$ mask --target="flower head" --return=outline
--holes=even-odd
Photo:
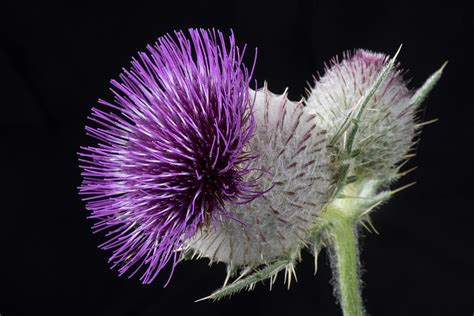
[[[131,68],[123,71],[118,81],[112,80],[114,102],[99,101],[100,107],[92,109],[91,120],[98,125],[86,128],[87,133],[100,142],[94,147],[84,147],[80,153],[84,178],[80,189],[95,222],[95,231],[107,230],[108,240],[99,247],[114,250],[109,260],[122,274],[128,271],[133,275],[145,267],[141,277],[142,283],[150,283],[171,258],[174,268],[179,258],[178,248],[182,247],[185,240],[192,237],[200,227],[207,225],[221,215],[229,215],[223,204],[242,203],[257,196],[250,175],[253,156],[245,150],[254,128],[253,107],[248,88],[251,75],[242,63],[243,55],[235,43],[233,34],[227,42],[219,31],[190,29],[188,39],[182,31],[160,37],[153,46],[147,46],[147,52],[139,53],[138,59],[133,59]]]
[[[265,171],[258,182],[259,190],[271,189],[249,203],[232,207],[233,213],[238,220],[226,218],[199,232],[188,244],[199,256],[207,257],[214,261],[224,262],[235,268],[241,268],[246,266],[255,267],[280,259],[296,257],[307,240],[309,231],[317,219],[328,196],[330,175],[326,145],[325,131],[317,126],[314,115],[306,113],[302,102],[293,102],[287,99],[287,94],[275,95],[265,87],[251,94],[255,94],[254,112],[256,124],[254,135],[248,145],[250,151],[258,156],[254,163],[255,167]]]
[[[387,76],[369,100],[361,119],[356,122],[358,128],[351,146],[351,151],[348,156],[343,157],[344,149],[350,140],[349,132],[341,135],[340,131],[354,112],[358,110],[359,102],[370,89],[384,69],[390,60],[386,55],[365,50],[357,50],[352,54],[345,54],[342,61],[334,60],[332,65],[320,79],[316,81],[314,87],[310,90],[306,104],[309,112],[316,114],[317,124],[328,131],[328,138],[332,141],[335,137],[340,136],[333,146],[336,164],[342,164],[351,165],[351,173],[359,176],[381,178],[386,178],[392,176],[398,163],[403,160],[414,144],[416,106],[412,106],[410,101],[413,94],[408,88],[402,76],[402,72],[396,68],[390,71]]]

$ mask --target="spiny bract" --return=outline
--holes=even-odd
[[[253,266],[269,263],[276,259],[291,257],[302,247],[306,240],[309,229],[319,215],[328,195],[330,175],[326,150],[326,134],[316,123],[314,116],[305,112],[302,102],[293,102],[287,99],[287,94],[278,95],[271,93],[266,86],[256,92],[254,111],[256,126],[252,137],[248,144],[248,150],[258,156],[254,163],[254,167],[263,171],[257,187],[260,191],[272,186],[272,189],[245,205],[229,206],[236,219],[226,218],[215,222],[212,226],[201,229],[187,245],[200,256],[207,257],[214,261],[224,262],[234,267]],[[250,97],[254,96],[255,92],[251,92]]]

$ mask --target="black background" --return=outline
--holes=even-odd
[[[192,303],[222,285],[225,267],[218,265],[208,268],[206,260],[186,262],[179,265],[169,286],[163,289],[167,274],[163,272],[152,285],[144,286],[136,279],[119,278],[107,265],[108,253],[96,249],[102,238],[91,234],[91,223],[76,190],[81,181],[76,154],[79,146],[91,143],[83,131],[87,116],[99,97],[111,99],[108,80],[117,77],[122,66],[128,66],[131,57],[165,32],[191,27],[216,27],[227,32],[232,28],[240,44],[248,43],[247,64],[251,63],[254,48],[259,48],[255,77],[261,86],[266,79],[274,92],[282,92],[288,85],[292,99],[300,99],[307,83],[329,58],[346,50],[361,47],[393,54],[401,43],[405,44],[399,59],[411,79],[410,87],[417,87],[447,59],[449,63],[442,79],[426,103],[425,119],[440,118],[439,122],[424,129],[417,156],[410,165],[420,167],[398,185],[417,179],[417,185],[401,193],[376,213],[374,221],[381,235],[366,234],[362,241],[366,307],[371,315],[470,315],[474,314],[473,205],[473,93],[472,41],[474,33],[473,11],[454,1],[420,3],[337,1],[312,2],[288,0],[284,2],[200,1],[154,1],[149,2],[75,3],[19,2],[3,3],[0,12],[0,98],[2,191],[1,218],[1,280],[0,315],[182,315],[341,315],[330,286],[331,275],[326,254],[321,255],[319,272],[314,278],[312,257],[306,253],[297,268],[298,282],[288,291],[280,280],[271,292],[262,283],[251,293],[246,292],[220,302]]]

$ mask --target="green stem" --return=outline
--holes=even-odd
[[[335,286],[337,291],[344,316],[360,316],[364,315],[364,310],[362,302],[360,286],[357,227],[368,215],[377,205],[388,199],[394,192],[379,190],[380,181],[375,179],[365,178],[364,179],[344,185],[337,196],[326,207],[321,216],[319,225],[315,229],[315,237],[322,233],[322,237],[332,251],[332,267],[336,282]]]
[[[329,230],[329,237],[332,244],[332,249],[335,256],[335,270],[340,303],[344,316],[360,316],[364,315],[360,288],[359,267],[357,240],[357,236],[353,219],[333,209],[331,213],[331,224]]]

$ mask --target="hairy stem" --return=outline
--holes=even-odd
[[[354,220],[343,213],[337,211],[337,209],[330,209],[331,217],[330,224],[328,228],[328,238],[331,244],[331,248],[334,256],[334,263],[333,267],[336,281],[336,288],[339,298],[340,303],[344,316],[360,316],[364,315],[364,311],[361,296],[359,272],[359,263],[357,243],[357,234]]]
[[[358,269],[358,262],[357,239],[354,229],[354,225],[351,221],[345,220],[347,221],[341,221],[338,225],[334,225],[333,232],[333,245],[337,263],[338,290],[340,294],[340,302],[344,316],[363,316],[363,310],[360,289],[360,283]]]

